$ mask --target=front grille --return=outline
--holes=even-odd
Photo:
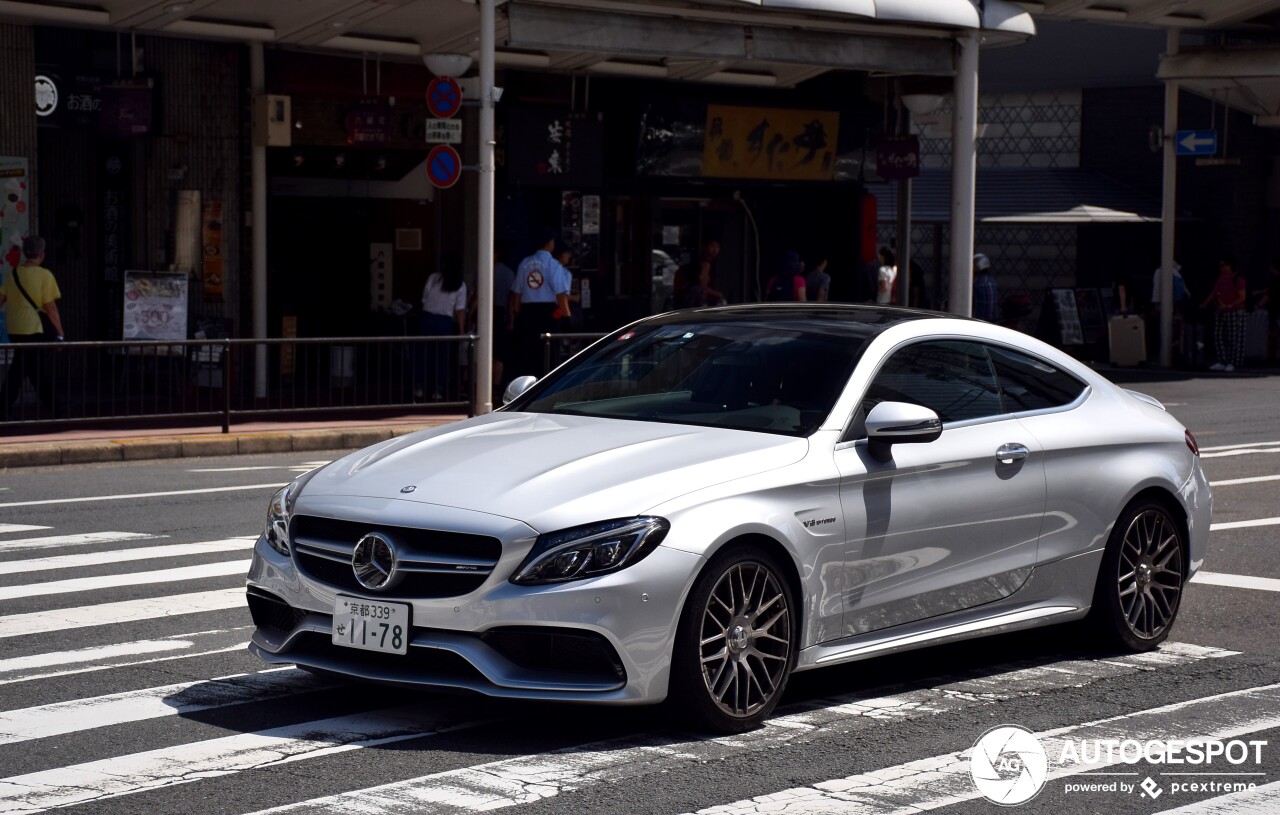
[[[369,594],[356,579],[351,566],[352,553],[360,539],[371,532],[381,532],[395,543],[399,570],[405,576],[392,590],[376,594],[389,599],[437,598],[461,596],[479,588],[492,572],[502,552],[502,543],[493,537],[435,530],[389,526],[301,515],[293,518],[291,525],[291,539],[294,558],[299,570],[312,579],[346,592]]]
[[[487,684],[488,680],[462,656],[448,650],[425,647],[408,647],[408,654],[402,655],[352,649],[332,644],[330,635],[308,632],[298,636],[288,651],[288,655],[305,663],[309,656],[337,670],[346,669],[356,674],[375,673],[408,682],[425,683],[448,680]]]

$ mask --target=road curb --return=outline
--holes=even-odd
[[[455,421],[454,416],[436,421],[381,427],[351,427],[218,435],[166,436],[105,440],[0,444],[0,470],[30,467],[109,462],[331,450],[354,450],[386,440]]]

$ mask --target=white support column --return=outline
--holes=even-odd
[[[974,247],[979,52],[978,33],[971,32],[957,38],[956,71],[954,90],[952,178],[949,308],[951,313],[967,317],[972,313],[972,262]]]
[[[1173,324],[1174,301],[1173,296],[1173,270],[1175,262],[1177,163],[1175,140],[1179,115],[1179,87],[1176,80],[1165,80],[1165,103],[1163,130],[1163,190],[1161,240],[1161,263],[1159,273],[1161,295],[1159,320],[1160,328],[1159,365],[1166,368],[1172,366]],[[1166,57],[1176,56],[1179,50],[1180,29],[1170,29],[1167,33]]]
[[[265,339],[268,333],[267,286],[267,181],[266,146],[254,143],[251,147],[251,216],[252,256],[252,338]],[[250,86],[254,97],[265,93],[264,47],[262,42],[253,42],[249,44],[250,58]],[[256,398],[263,399],[267,394],[267,348],[259,345],[255,350],[254,375],[254,393]]]
[[[494,85],[495,79],[495,0],[479,0],[480,25],[479,70],[481,101],[479,116],[479,150],[477,246],[477,283],[478,337],[475,372],[475,411],[478,416],[493,410],[493,287],[495,215],[494,211],[495,139]]]

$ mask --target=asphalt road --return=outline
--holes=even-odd
[[[765,813],[996,812],[969,777],[969,751],[985,730],[1010,723],[1036,732],[1051,759],[1048,780],[1039,796],[1017,808],[1028,813],[1280,812],[1280,410],[1280,381],[1262,378],[1148,380],[1129,386],[1160,398],[1197,434],[1215,495],[1215,528],[1205,569],[1224,578],[1190,584],[1171,641],[1154,656],[1099,653],[1073,628],[1044,629],[798,674],[769,726],[736,738],[699,739],[659,712],[516,703],[332,683],[290,668],[267,670],[244,650],[251,623],[236,594],[273,486],[337,454],[318,453],[19,470],[0,475],[0,813],[69,808],[73,813],[242,814],[277,808],[297,813],[458,813],[501,808],[513,813]],[[1269,742],[1240,764],[1115,763],[1079,773],[1053,761],[1068,742],[1186,739],[1190,736]],[[1222,784],[1251,784],[1259,789],[1236,793]]]

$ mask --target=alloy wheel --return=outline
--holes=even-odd
[[[1152,639],[1163,633],[1172,622],[1179,604],[1185,571],[1179,531],[1167,514],[1159,509],[1148,509],[1136,515],[1125,532],[1121,545],[1118,569],[1117,586],[1120,609],[1127,625],[1134,635],[1142,639]]]
[[[749,717],[771,702],[785,681],[791,655],[792,617],[787,598],[779,579],[769,567],[754,561],[745,561],[733,565],[722,575],[708,597],[703,612],[699,639],[702,675],[707,692],[720,710],[733,717]]]

